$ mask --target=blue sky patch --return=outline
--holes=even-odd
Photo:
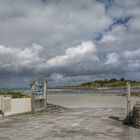
[[[99,41],[103,38],[103,34],[99,32],[95,32],[93,35],[93,37],[95,41]]]
[[[121,25],[127,27],[129,22],[132,18],[131,16],[127,16],[129,17],[116,18],[113,19],[113,23],[109,26],[108,31],[111,31],[113,27],[117,25]]]
[[[111,8],[115,1],[116,0],[97,0],[97,2],[103,3],[105,7],[106,11],[106,12]]]

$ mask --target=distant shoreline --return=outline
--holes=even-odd
[[[128,81],[130,83],[132,87],[140,87],[140,82],[138,81],[126,80],[123,78],[119,79],[120,80],[116,79],[108,79],[93,81],[94,82],[83,83],[79,85],[69,86],[61,86],[56,88],[67,89],[76,89],[74,90],[79,89],[83,90],[86,89],[90,89],[88,90],[93,89],[115,89],[126,88],[127,84]]]
[[[74,90],[87,90],[100,89],[104,90],[105,89],[119,89],[128,88],[126,86],[120,87],[85,87],[71,86],[63,86],[61,87],[56,87],[56,89],[66,89],[71,90],[69,89]],[[140,88],[140,86],[131,86],[134,88]]]

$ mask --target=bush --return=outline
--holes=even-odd
[[[29,97],[29,96],[22,94],[24,93],[13,91],[2,91],[1,90],[0,95],[9,96],[12,98],[25,98]]]

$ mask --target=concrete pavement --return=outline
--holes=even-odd
[[[71,109],[67,109],[62,113],[45,114],[35,115],[30,114],[14,116],[9,117],[2,119],[0,119],[0,140],[139,140],[140,138],[140,130],[122,124],[122,120],[124,119],[125,115],[125,109],[119,108],[75,108]]]

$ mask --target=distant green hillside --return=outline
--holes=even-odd
[[[68,88],[81,89],[85,89],[100,88],[113,88],[126,87],[126,82],[130,82],[131,85],[136,87],[139,86],[140,88],[140,82],[136,81],[126,80],[124,78],[118,79],[120,80],[116,79],[109,79],[99,80],[92,82],[84,83],[80,85],[74,86],[66,86],[62,88]]]

